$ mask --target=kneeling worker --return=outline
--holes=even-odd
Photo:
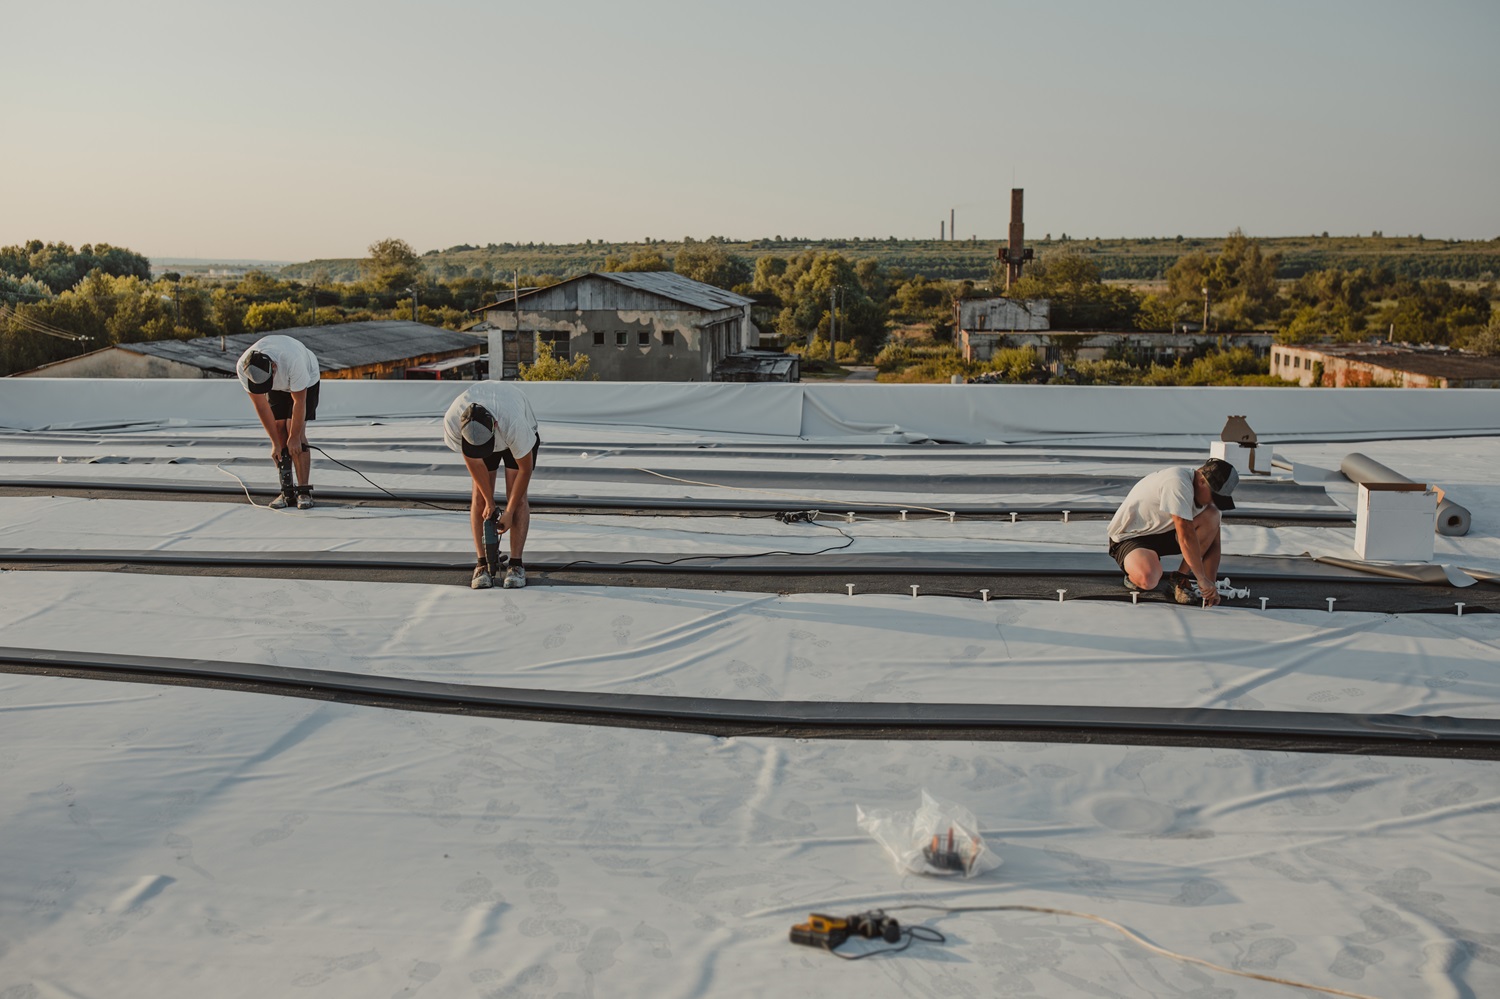
[[[315,355],[299,341],[286,335],[276,334],[261,338],[242,354],[237,363],[238,377],[250,396],[257,415],[272,442],[272,457],[281,475],[283,492],[269,506],[279,509],[294,503],[299,510],[313,507],[310,480],[310,458],[305,430],[306,423],[316,418],[320,380],[319,367]],[[294,490],[292,477],[293,469],[297,476]]]
[[[503,588],[520,588],[526,585],[523,551],[529,527],[529,507],[527,493],[540,445],[536,416],[522,392],[514,384],[485,380],[464,391],[449,407],[444,418],[444,438],[448,448],[461,453],[472,480],[470,519],[478,562],[470,585],[475,589],[489,588],[493,582],[493,574],[504,566]],[[483,536],[486,522],[493,522],[498,534],[510,533],[509,558],[498,566],[489,566]],[[496,511],[494,492],[499,465],[505,465],[506,505],[504,511]]]
[[[1221,512],[1235,508],[1230,496],[1239,481],[1236,469],[1223,459],[1211,458],[1198,468],[1172,467],[1150,474],[1134,485],[1108,527],[1109,553],[1126,573],[1126,588],[1144,591],[1155,590],[1163,577],[1162,556],[1182,555],[1182,569],[1173,575],[1170,586],[1173,597],[1178,603],[1193,604],[1200,598],[1192,592],[1194,577],[1205,607],[1220,602],[1216,584],[1221,555]]]

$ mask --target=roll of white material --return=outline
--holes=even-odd
[[[1349,453],[1340,464],[1341,472],[1352,482],[1365,484],[1394,483],[1409,483],[1413,480],[1360,453]],[[1445,498],[1438,505],[1435,523],[1435,532],[1445,536],[1464,536],[1469,532],[1472,518],[1469,510]]]

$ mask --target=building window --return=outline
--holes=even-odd
[[[628,343],[628,331],[617,331],[615,335],[616,339],[615,340],[616,346],[626,346]]]
[[[665,330],[660,333],[662,345],[667,346],[673,346],[675,343],[675,332],[670,330]]]
[[[605,342],[605,333],[602,331],[595,331],[593,334],[593,344],[596,346],[602,346]]]
[[[638,331],[637,338],[637,342],[639,346],[650,346],[650,335],[649,331]]]
[[[1293,367],[1300,369],[1301,365],[1301,356],[1293,356]]]
[[[545,343],[550,346],[553,357],[562,360],[571,360],[571,334],[566,331],[538,331],[537,340],[539,344]]]

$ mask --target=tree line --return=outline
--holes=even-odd
[[[571,276],[562,272],[445,271],[401,239],[372,243],[353,280],[338,280],[327,271],[286,268],[276,274],[254,271],[235,279],[213,279],[166,272],[153,278],[146,257],[103,244],[79,247],[36,241],[0,250],[0,375],[122,342],[232,334],[338,322],[411,317],[455,330],[476,321],[473,311],[505,294],[514,285],[542,288]],[[1379,335],[1495,352],[1494,284],[1466,287],[1439,279],[1404,276],[1386,267],[1323,268],[1286,280],[1282,256],[1236,230],[1212,246],[1186,247],[1155,285],[1144,289],[1109,282],[1095,254],[1079,252],[1075,240],[1039,256],[1008,295],[1051,300],[1051,326],[1060,330],[1166,330],[1202,321],[1206,288],[1211,330],[1275,330],[1283,342],[1351,341]],[[813,360],[849,361],[876,357],[892,328],[936,344],[950,339],[957,300],[994,294],[1004,275],[993,269],[986,280],[948,279],[852,254],[878,244],[859,241],[835,250],[790,240],[763,241],[753,258],[725,238],[612,247],[586,269],[611,271],[668,270],[752,297],[756,322]]]

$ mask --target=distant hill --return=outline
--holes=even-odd
[[[1500,280],[1500,238],[1487,241],[1448,241],[1409,237],[1302,236],[1256,238],[1264,253],[1281,253],[1280,278],[1294,278],[1313,270],[1385,267],[1404,277],[1478,281]],[[989,281],[1001,241],[891,240],[852,239],[723,241],[726,251],[751,263],[765,255],[791,257],[805,250],[835,250],[852,259],[873,258],[883,266],[934,279]],[[551,274],[562,278],[603,268],[606,256],[629,257],[634,250],[651,249],[671,258],[681,247],[681,242],[648,243],[536,244],[492,244],[482,247],[464,245],[424,254],[421,259],[429,274],[438,278],[478,277],[499,278],[518,270],[525,275]],[[1083,253],[1097,263],[1105,280],[1153,280],[1161,278],[1179,257],[1197,251],[1217,253],[1224,237],[1145,237],[1106,239],[1028,239],[1039,257],[1062,252]],[[355,281],[360,275],[359,259],[325,259],[285,265],[277,272],[284,278],[305,280],[317,277],[335,281]]]

